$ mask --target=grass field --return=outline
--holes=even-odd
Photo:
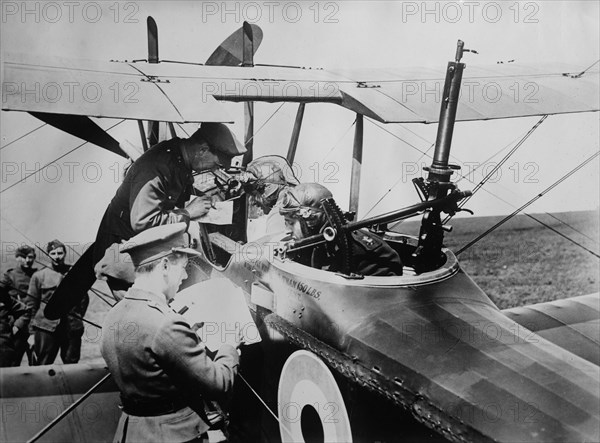
[[[527,216],[522,215],[512,219],[488,236],[459,255],[461,266],[482,288],[500,309],[543,302],[598,292],[600,288],[600,259]],[[597,254],[600,250],[598,216],[597,212],[556,214],[539,214],[534,217]],[[470,241],[502,219],[502,217],[488,217],[477,219],[457,219],[454,223],[454,232],[447,236],[447,246],[456,252]]]
[[[600,291],[600,259],[525,215],[520,215],[512,219],[479,242],[459,255],[461,266],[490,297],[499,308],[503,309],[592,293]],[[539,214],[534,217],[596,253],[599,251],[599,212],[577,212],[556,214]],[[502,217],[471,217],[452,220],[453,232],[446,235],[447,247],[456,252],[470,241],[502,219]],[[87,323],[82,348],[82,360],[101,358],[99,353],[100,331],[94,326]],[[86,319],[99,325],[110,306],[92,294]],[[417,234],[419,222],[412,221],[401,224],[398,231]],[[12,257],[2,260],[2,270],[14,265]],[[97,282],[94,288],[104,293],[109,293],[103,282]],[[40,261],[47,262],[46,257],[40,257]]]

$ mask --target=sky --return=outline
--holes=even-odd
[[[146,59],[146,16],[154,16],[159,28],[160,58],[204,62],[216,47],[246,20],[261,27],[265,36],[254,62],[301,66],[366,68],[420,66],[442,70],[453,56],[458,38],[480,55],[467,54],[463,62],[480,65],[512,60],[530,63],[567,62],[583,69],[600,58],[599,1],[553,1],[371,2],[210,2],[20,2],[2,1],[1,52],[22,52],[36,55],[107,60]],[[0,186],[1,238],[3,252],[23,242],[44,244],[55,237],[72,244],[92,242],[104,210],[119,184],[124,162],[121,158],[72,137],[42,123],[27,114],[3,111],[0,115],[2,182]],[[599,149],[598,113],[550,116],[467,206],[479,216],[509,214]],[[434,143],[437,125],[386,125],[386,131],[366,120],[359,217],[386,212],[419,201],[411,182],[431,160],[421,155]],[[301,181],[320,181],[332,190],[342,208],[347,208],[353,134],[354,113],[331,104],[307,105],[296,161]],[[457,124],[454,133],[451,161],[461,164],[469,179],[459,182],[460,189],[473,189],[490,167],[540,119],[533,117]],[[597,159],[526,210],[531,213],[599,209],[599,163]],[[254,154],[286,154],[297,105],[256,104]],[[108,131],[118,140],[141,146],[136,122],[126,122]],[[224,104],[236,120],[234,131],[242,139],[243,116],[240,104]],[[14,183],[47,164],[51,165],[19,184]],[[106,129],[118,122],[106,119],[98,123]]]

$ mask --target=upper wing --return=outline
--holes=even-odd
[[[444,72],[426,69],[329,71],[318,69],[266,66],[245,67],[233,66],[213,66],[171,63],[122,63],[59,59],[42,60],[20,55],[7,55],[3,68],[3,109],[175,122],[232,121],[215,100],[234,101],[257,101],[332,102],[382,122],[437,122],[444,83]],[[457,121],[480,120],[549,114],[595,111],[600,110],[598,70],[590,71],[579,77],[566,76],[562,74],[580,71],[581,67],[558,65],[539,67],[508,64],[484,68],[468,68],[464,74],[462,93],[457,116]]]
[[[66,114],[87,116],[174,122],[232,122],[231,118],[211,95],[202,96],[200,89],[188,88],[187,82],[172,82],[168,79],[152,78],[141,72],[134,63],[121,63],[66,59],[54,57],[42,59],[22,54],[6,54],[3,62],[2,109],[32,112]]]
[[[580,72],[582,68],[561,64],[531,66],[512,63],[481,67],[468,66],[464,73],[456,121],[482,120],[539,115],[595,111],[600,109],[598,70],[590,71],[579,77],[564,74]],[[354,79],[354,84],[343,83],[339,86],[344,95],[343,106],[362,109],[364,114],[383,122],[415,122],[432,123],[438,121],[440,101],[443,93],[445,73],[428,69],[355,71],[347,73],[337,72],[341,76]]]

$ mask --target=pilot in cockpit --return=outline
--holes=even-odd
[[[317,183],[304,183],[295,187],[285,190],[280,201],[279,213],[285,217],[286,230],[294,241],[322,232],[328,222],[322,204],[322,200],[332,198],[332,193],[325,187]],[[402,264],[398,253],[393,249],[381,238],[365,229],[361,229],[352,232],[350,236],[351,273],[367,276],[397,276],[402,275]],[[338,247],[333,244],[322,244],[298,252],[294,259],[305,265],[334,272],[341,272],[343,268],[343,258]]]

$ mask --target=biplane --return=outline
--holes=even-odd
[[[256,402],[242,413],[232,410],[232,424],[245,413],[260,430],[236,426],[242,438],[290,441],[541,441],[600,441],[600,364],[598,334],[600,311],[598,294],[501,311],[462,269],[456,255],[444,246],[445,218],[459,212],[471,192],[459,190],[451,178],[457,167],[449,163],[454,122],[598,111],[598,70],[582,72],[570,66],[525,66],[515,63],[464,70],[465,45],[459,41],[453,59],[441,70],[355,71],[318,70],[256,64],[253,57],[263,38],[259,26],[246,24],[230,36],[204,64],[165,62],[159,58],[156,22],[148,17],[149,52],[146,60],[131,62],[30,58],[23,54],[7,54],[3,61],[3,110],[27,112],[53,126],[121,156],[136,157],[136,153],[101,129],[90,117],[139,120],[143,143],[158,141],[160,121],[173,131],[174,123],[231,122],[220,102],[243,102],[246,116],[245,136],[248,153],[242,163],[252,160],[253,102],[297,102],[298,110],[286,159],[292,165],[307,103],[332,103],[356,114],[349,210],[356,213],[362,160],[363,117],[383,123],[438,123],[438,132],[432,164],[426,168],[427,176],[414,182],[421,201],[378,216],[355,220],[331,201],[326,203],[331,226],[323,233],[291,244],[284,233],[269,234],[251,243],[225,232],[204,230],[198,248],[204,254],[191,265],[189,283],[223,276],[242,290],[263,342],[250,349],[241,369],[248,388],[254,387],[272,414],[256,415]],[[75,365],[3,369],[1,378],[3,422],[2,441],[110,441],[120,414],[118,393],[103,365]],[[405,267],[403,276],[379,277],[334,273],[298,264],[292,258],[295,250],[330,241],[352,260],[344,243],[354,230],[370,228],[398,252]],[[105,86],[135,82],[138,100],[125,105],[103,95],[96,102],[73,102],[64,96],[50,102],[30,100],[23,87],[43,80],[45,84],[88,81]],[[460,98],[461,82],[491,80],[502,90],[497,102]],[[444,84],[442,101],[407,93],[402,81],[413,79]],[[540,100],[533,102],[511,100],[510,88],[515,78],[535,79]],[[389,224],[421,214],[420,235],[412,237],[389,229]],[[249,402],[250,389],[235,394]],[[150,121],[146,135],[142,121]]]

